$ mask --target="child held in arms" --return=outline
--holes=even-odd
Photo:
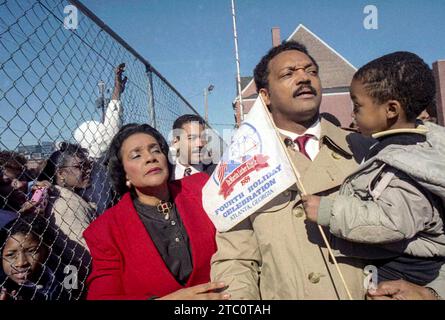
[[[377,139],[363,163],[343,182],[338,196],[334,199],[312,195],[304,196],[303,200],[308,220],[329,228],[334,236],[353,242],[342,254],[370,260],[369,263],[377,267],[378,281],[403,279],[423,286],[437,277],[445,255],[444,214],[445,192],[445,129],[432,123],[419,124],[416,119],[421,112],[435,103],[435,84],[432,71],[420,57],[410,52],[396,52],[373,60],[358,70],[352,80],[350,92],[354,105],[354,117],[361,133]]]

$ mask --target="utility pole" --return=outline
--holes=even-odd
[[[102,80],[100,80],[97,85],[98,85],[99,96],[97,100],[96,101],[96,106],[101,109],[102,113],[102,122],[104,122],[105,114],[105,93],[106,85],[104,81]]]
[[[205,119],[205,120],[208,125],[208,96],[210,92],[214,89],[214,85],[210,84],[209,86],[204,89],[204,101]]]

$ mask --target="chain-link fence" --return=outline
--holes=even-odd
[[[113,203],[113,195],[102,164],[104,152],[113,135],[122,124],[133,122],[152,124],[167,138],[174,120],[182,114],[197,112],[158,71],[99,19],[78,1],[54,0],[0,0],[0,147],[1,151],[0,209],[2,265],[0,269],[0,299],[14,298],[51,299],[79,299],[84,291],[84,283],[89,271],[90,258],[81,233],[95,217]],[[115,67],[125,62],[125,74],[128,78],[124,90],[115,102]],[[84,184],[86,175],[90,184]]]

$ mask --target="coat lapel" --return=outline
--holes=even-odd
[[[341,185],[348,173],[352,171],[353,162],[349,160],[352,158],[352,152],[346,138],[349,133],[321,118],[321,126],[320,149],[318,154],[315,159],[311,161],[301,154],[290,147],[287,148],[291,158],[299,172],[303,186],[308,194],[315,194],[335,188]],[[296,185],[290,189],[297,191]]]
[[[334,162],[339,160],[333,159],[332,152],[334,152],[325,145],[321,145],[321,148],[317,156],[305,172],[301,175],[301,181],[305,189],[308,194],[314,194],[337,187],[343,182],[343,176]]]

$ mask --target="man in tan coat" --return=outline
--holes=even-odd
[[[284,192],[257,212],[227,232],[216,234],[218,250],[212,259],[211,281],[224,281],[232,299],[348,299],[346,291],[329,256],[317,226],[307,222],[298,190],[295,186]],[[255,68],[255,81],[258,90],[268,107],[286,145],[289,153],[298,170],[307,193],[334,197],[345,177],[354,171],[374,141],[338,128],[320,117],[321,89],[317,63],[309,54],[304,46],[295,42],[288,42],[270,50]],[[402,280],[381,282],[377,291],[370,293],[372,299],[398,299],[402,296],[406,299],[439,299],[445,295],[445,264],[441,269],[439,277],[425,287],[418,286]],[[331,235],[325,230],[353,299],[363,299],[365,294],[363,266],[358,259],[348,258],[359,248]]]
[[[317,226],[306,222],[305,215],[296,185],[282,193],[260,210],[229,231],[217,234],[218,252],[212,257],[211,281],[225,281],[232,299],[347,299],[347,294],[333,263],[330,258]],[[257,90],[264,100],[287,146],[287,150],[301,175],[303,185],[308,193],[329,196],[336,194],[345,177],[355,169],[372,142],[355,133],[347,132],[320,118],[319,113],[322,92],[317,63],[308,53],[303,45],[295,42],[288,42],[270,50],[262,59],[254,71]],[[363,265],[358,264],[358,260],[342,257],[337,249],[337,259],[353,299],[363,299],[365,294],[363,283]],[[334,248],[342,248],[342,240],[330,238]]]

